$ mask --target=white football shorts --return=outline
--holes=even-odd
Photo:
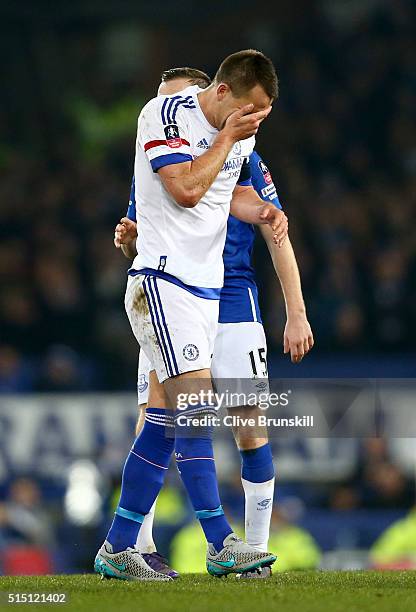
[[[183,373],[210,368],[211,361],[218,324],[219,300],[201,298],[171,282],[154,276],[137,275],[128,279],[125,300],[125,308],[135,337],[150,362],[151,369],[155,369],[158,378],[160,382]]]
[[[214,348],[214,353],[211,366],[211,370],[214,381],[216,392],[220,394],[225,394],[226,400],[221,403],[228,407],[237,407],[247,405],[255,406],[259,398],[265,398],[269,391],[267,360],[267,345],[263,325],[259,322],[219,323]]]
[[[241,405],[239,398],[241,393],[252,394],[268,393],[267,346],[263,325],[259,322],[219,323],[214,346],[211,369],[217,392],[222,393],[229,392],[229,400],[226,404],[230,407],[237,407]],[[151,364],[144,351],[140,351],[138,367],[138,404],[147,403],[149,382],[149,373],[152,368]]]

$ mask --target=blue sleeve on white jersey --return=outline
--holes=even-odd
[[[271,174],[266,165],[256,151],[253,151],[250,157],[251,180],[253,187],[261,198],[267,202],[270,202],[280,209],[282,208],[277,193]]]
[[[135,190],[135,178],[133,174],[133,176],[131,186],[130,198],[127,213],[127,217],[131,220],[135,222],[137,222],[136,217],[136,211]]]

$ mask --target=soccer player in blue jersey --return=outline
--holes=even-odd
[[[259,378],[267,383],[267,346],[260,313],[255,275],[251,262],[255,234],[254,227],[229,215],[224,255],[224,285],[221,293],[218,330],[211,367],[213,377],[221,392],[221,379],[245,379],[245,393],[258,393]],[[274,467],[266,430],[235,427],[234,432],[242,460],[242,482],[245,494],[245,522],[247,542],[265,551],[267,547],[274,491]],[[296,260],[289,239],[279,250],[274,243],[268,226],[260,226],[269,248],[275,269],[281,283],[286,303],[287,319],[284,335],[284,353],[290,352],[293,363],[298,363],[313,346],[313,337],[306,315]],[[138,377],[139,416],[136,434],[141,430],[147,403],[154,407],[165,405],[164,392],[142,351],[140,355]],[[136,256],[136,216],[134,178],[127,216],[116,226],[114,243],[131,260]],[[196,69],[178,68],[163,72],[159,93],[173,94],[191,84],[207,87],[210,82],[209,77]],[[281,207],[273,180],[267,167],[255,150],[250,157],[251,183],[262,199]],[[146,517],[138,536],[137,547],[151,567],[175,577],[177,573],[171,570],[156,551],[152,535],[154,507]],[[229,414],[256,417],[259,409],[251,407],[228,406]],[[267,577],[271,572],[269,567],[246,574],[249,577]]]

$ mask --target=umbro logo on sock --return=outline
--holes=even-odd
[[[269,507],[271,500],[271,498],[267,498],[257,503],[257,505],[259,508],[259,509],[263,510]]]
[[[203,139],[198,142],[196,146],[200,148],[207,149],[211,148],[208,142],[204,137]]]

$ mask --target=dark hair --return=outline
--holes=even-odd
[[[209,76],[204,72],[194,68],[186,67],[179,67],[177,68],[173,68],[163,71],[161,77],[162,82],[168,82],[177,78],[184,78],[190,81],[193,85],[197,85],[202,88],[206,88],[211,84],[211,80]]]
[[[258,84],[262,87],[267,95],[274,101],[278,96],[278,78],[272,61],[262,53],[256,50],[250,49],[246,49],[227,56],[221,64],[216,74],[214,79],[217,84],[224,83],[228,85],[235,96],[238,97],[242,96]]]

